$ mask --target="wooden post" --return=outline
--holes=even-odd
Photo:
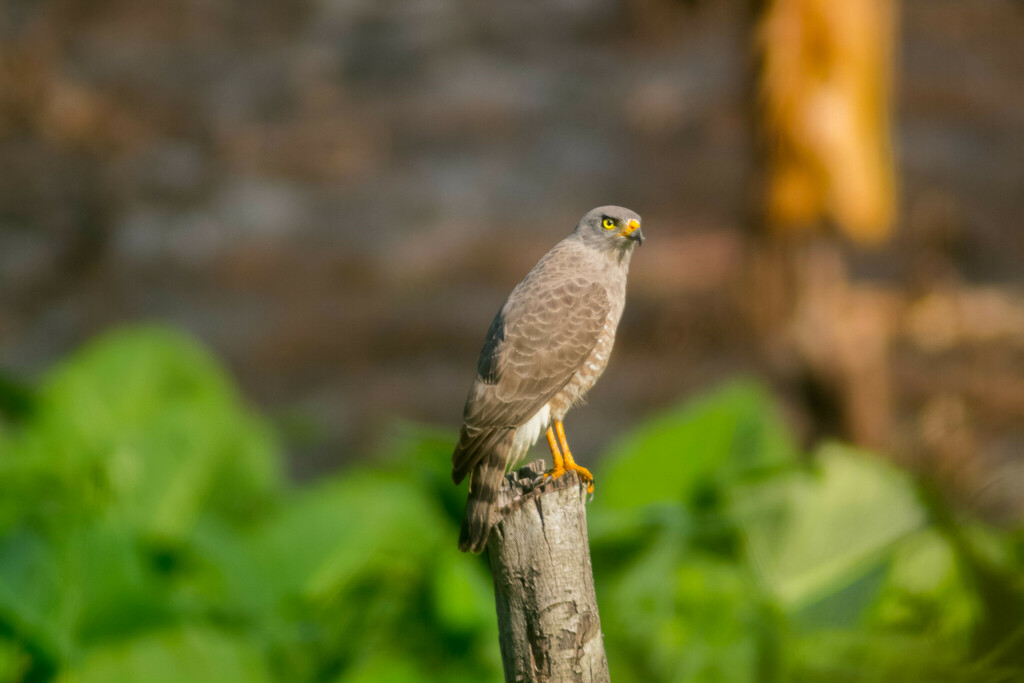
[[[598,683],[609,682],[609,676],[594,587],[585,513],[586,489],[574,471],[556,480],[543,481],[544,461],[538,460],[505,477],[499,497],[500,520],[492,529],[487,548],[494,582],[502,657],[506,682],[561,683],[565,682]]]

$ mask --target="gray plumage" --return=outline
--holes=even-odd
[[[605,370],[625,303],[626,278],[633,247],[642,241],[639,215],[622,207],[607,206],[594,209],[583,217],[573,232],[549,251],[514,289],[490,325],[478,362],[477,373],[465,405],[463,425],[453,456],[453,479],[457,485],[469,474],[469,494],[459,545],[463,551],[482,552],[492,524],[494,502],[504,473],[518,461],[552,421],[561,421],[570,407],[579,401]]]

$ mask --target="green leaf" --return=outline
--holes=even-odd
[[[19,459],[31,463],[56,489],[81,492],[69,497],[86,506],[85,512],[110,508],[148,534],[181,538],[205,509],[236,518],[248,514],[279,487],[279,465],[268,429],[242,406],[238,396],[211,356],[186,337],[159,327],[139,327],[108,333],[71,357],[50,375],[40,391],[37,414],[27,423],[15,448]]]
[[[890,558],[898,543],[923,527],[927,517],[909,477],[876,457],[834,444],[823,449],[817,458],[817,470],[812,473],[795,473],[758,484],[736,489],[733,494],[733,508],[745,533],[747,552],[753,567],[771,591],[788,610],[796,611],[854,584]]]
[[[756,478],[792,464],[797,456],[789,436],[768,396],[756,384],[736,383],[725,386],[705,398],[687,403],[656,418],[623,439],[610,450],[600,478],[599,498],[601,505],[616,510],[626,510],[662,502],[681,502],[698,505],[703,494],[734,482]]]
[[[439,624],[449,630],[459,632],[469,632],[485,628],[494,623],[493,596],[493,588],[480,563],[470,561],[466,556],[453,550],[441,553],[432,576],[432,594],[434,611]]]
[[[31,656],[21,644],[0,636],[0,683],[20,683],[26,680],[26,676],[33,665]]]
[[[415,566],[442,542],[448,524],[431,501],[416,486],[395,476],[371,471],[351,471],[343,477],[325,481],[298,496],[254,536],[253,555],[258,558],[268,576],[273,577],[281,594],[291,593],[316,601],[328,601],[362,574],[383,570],[400,572]]]
[[[63,580],[63,569],[52,547],[38,533],[22,530],[17,533],[0,536],[0,632],[13,638],[20,643],[28,660],[21,663],[32,670],[52,670],[73,650],[71,630],[64,616],[66,608],[64,602],[66,585]]]
[[[466,486],[453,486],[451,476],[451,455],[458,436],[450,430],[421,425],[395,419],[382,429],[383,436],[373,459],[394,470],[403,472],[408,479],[414,482],[434,499],[439,501],[451,520],[456,526],[460,524],[466,501]]]
[[[395,653],[376,653],[370,655],[336,679],[336,683],[378,683],[384,681],[391,683],[421,683],[434,680],[421,672],[418,663]]]
[[[144,629],[171,623],[178,618],[173,596],[155,573],[134,533],[125,526],[110,521],[68,528],[48,540],[27,529],[0,539],[0,624],[6,621],[23,641],[32,644],[33,651],[55,661],[65,661],[76,656],[80,649],[104,640],[121,637]]]
[[[181,681],[192,683],[262,683],[271,681],[264,659],[257,649],[237,638],[215,629],[199,626],[192,626],[148,633],[128,640],[92,650],[82,663],[67,671],[57,679],[58,683],[107,683],[135,681],[149,683],[177,683]]]
[[[701,554],[690,554],[674,539],[666,537],[651,545],[608,589],[600,591],[603,627],[614,679],[674,681],[719,681],[726,683],[760,680],[762,631],[765,627],[755,586],[740,566]]]
[[[30,416],[35,407],[35,396],[31,388],[10,373],[0,368],[0,430],[1,432],[5,421],[9,421],[13,423],[18,423]]]
[[[896,548],[888,577],[879,599],[871,611],[871,623],[874,628],[929,635],[947,651],[958,651],[959,655],[964,655],[974,629],[984,614],[983,603],[975,593],[970,577],[965,575],[952,544],[934,529],[927,529],[913,535]]]

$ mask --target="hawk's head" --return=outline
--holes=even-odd
[[[576,228],[576,233],[589,244],[611,250],[631,250],[633,246],[642,244],[643,239],[640,216],[631,210],[617,206],[604,206],[593,209],[582,218]]]

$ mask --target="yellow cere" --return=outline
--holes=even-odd
[[[615,220],[609,218],[605,218],[603,222],[603,227],[607,230],[611,230],[615,228],[616,224]]]

